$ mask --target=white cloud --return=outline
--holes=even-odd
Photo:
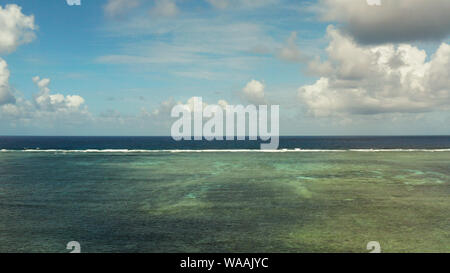
[[[151,14],[158,16],[164,16],[169,17],[177,15],[179,12],[179,10],[174,0],[155,0],[155,5],[151,11]]]
[[[341,23],[345,32],[353,36],[358,42],[366,44],[376,44],[394,42],[403,42],[429,40],[439,40],[447,37],[450,33],[450,1],[446,0],[382,0],[380,5],[369,5],[366,0],[320,0],[316,8],[322,20]]]
[[[52,94],[49,88],[50,80],[37,77],[32,78],[40,91],[33,96],[33,100],[28,100],[17,96],[15,104],[9,103],[0,106],[0,122],[8,122],[10,126],[23,126],[27,128],[33,127],[37,128],[60,127],[65,127],[73,125],[80,125],[94,120],[85,105],[85,101],[81,96],[73,95]]]
[[[39,88],[39,93],[34,96],[32,100],[27,100],[17,95],[13,95],[11,87],[9,83],[10,72],[6,62],[0,57],[0,122],[3,128],[20,126],[31,127],[38,127],[53,126],[59,123],[63,126],[69,125],[74,123],[79,124],[90,118],[90,114],[84,104],[85,102],[83,98],[77,95],[72,95],[52,94],[49,88],[50,80],[34,77],[33,80]],[[27,16],[22,14],[21,7],[11,4],[4,7],[0,7],[0,53],[10,53],[17,49],[18,46],[32,41],[35,37],[34,30],[38,29],[34,22],[34,16]]]
[[[287,41],[287,43],[283,48],[282,47],[278,53],[278,57],[283,60],[290,62],[300,62],[305,60],[305,57],[304,57],[296,43],[297,39],[297,33],[293,31]]]
[[[314,116],[328,116],[344,114],[413,113],[422,112],[428,112],[448,109],[450,101],[450,45],[443,43],[428,62],[426,52],[410,45],[402,44],[396,46],[392,44],[380,46],[362,46],[333,27],[329,27],[327,32],[331,41],[327,49],[328,60],[321,62],[317,60],[310,63],[310,70],[321,77],[315,84],[301,87],[299,91],[300,99]]]
[[[69,95],[65,96],[61,94],[51,94],[51,90],[49,89],[50,79],[45,78],[43,79],[37,76],[32,79],[39,89],[40,92],[34,97],[34,101],[38,109],[48,111],[64,111],[68,112],[73,111],[78,111],[82,108],[81,106],[86,102],[81,96],[75,95]]]
[[[266,103],[265,94],[264,89],[265,91],[265,86],[262,82],[255,80],[251,80],[251,81],[247,83],[245,87],[242,90],[242,95],[245,100],[251,103],[256,104],[264,104]]]
[[[14,4],[9,4],[4,7],[0,6],[0,53],[9,53],[14,51],[19,45],[31,42],[35,37],[34,30],[37,28],[34,23],[34,15],[27,16],[23,14],[20,7]]]
[[[108,0],[108,1],[104,7],[104,11],[107,16],[112,17],[119,17],[124,15],[130,11],[137,7],[141,4],[141,0]]]
[[[6,104],[9,103],[14,103],[15,99],[13,95],[10,90],[9,81],[10,72],[9,71],[7,67],[7,63],[2,59],[0,57],[0,105]]]
[[[23,44],[31,42],[35,37],[34,30],[37,28],[34,23],[34,15],[27,16],[22,13],[21,7],[14,4],[9,4],[4,7],[0,6],[0,53],[10,53],[16,50],[17,47]],[[0,58],[0,105],[15,103],[16,99],[12,93],[9,83],[10,72],[6,61]]]

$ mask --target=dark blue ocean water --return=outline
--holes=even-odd
[[[189,150],[218,149],[259,149],[261,145],[259,141],[189,141],[175,141],[170,137],[46,137],[12,136],[0,136],[0,149],[11,150],[38,149],[44,150],[48,149],[77,150],[96,149],[100,150],[111,149],[146,150],[181,150],[185,149]],[[346,136],[300,137],[290,136],[280,138],[279,149],[311,149],[326,150],[341,149],[345,150],[350,149],[450,149],[450,136]]]

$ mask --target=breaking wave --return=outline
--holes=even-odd
[[[12,150],[2,149],[0,152],[19,152],[42,153],[290,153],[301,152],[305,153],[324,152],[450,152],[450,148],[438,149],[302,149],[298,148],[296,149],[263,150],[257,149],[214,149],[190,150],[186,149],[160,150],[131,149],[93,149],[75,150],[53,149],[34,149]]]

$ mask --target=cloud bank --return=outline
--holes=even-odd
[[[15,126],[19,123],[26,124],[30,124],[39,121],[39,123],[46,121],[64,120],[64,123],[71,123],[79,121],[78,115],[89,115],[87,109],[84,105],[84,100],[82,97],[75,95],[52,94],[49,88],[50,80],[34,77],[33,80],[39,89],[39,93],[34,96],[32,100],[27,100],[19,96],[13,94],[12,89],[9,83],[10,73],[7,62],[0,57],[0,120],[10,122]],[[11,53],[17,49],[20,45],[31,42],[35,37],[34,31],[38,28],[35,24],[33,15],[23,15],[21,7],[14,4],[11,4],[4,7],[0,6],[0,54],[6,54]],[[75,114],[78,118],[72,118]]]
[[[327,49],[328,60],[322,62],[317,59],[309,64],[310,71],[321,77],[315,84],[301,87],[298,92],[301,101],[314,116],[329,116],[346,114],[414,113],[448,109],[450,104],[450,45],[443,43],[431,57],[428,62],[426,52],[410,45],[402,44],[396,46],[392,44],[380,46],[362,46],[330,25],[327,31],[330,43]]]
[[[10,103],[0,106],[0,120],[5,120],[17,125],[19,123],[23,125],[32,124],[47,124],[47,126],[53,126],[59,122],[66,125],[75,124],[80,124],[89,119],[90,119],[90,113],[85,105],[85,101],[81,96],[75,95],[67,95],[65,96],[59,93],[53,94],[49,87],[50,79],[46,78],[42,79],[37,76],[32,79],[39,91],[39,92],[34,95],[32,101],[21,97],[17,97],[14,103]]]
[[[319,15],[322,21],[335,22],[342,24],[343,30],[347,33],[354,37],[357,42],[364,44],[374,44],[406,42],[430,40],[442,40],[450,34],[450,1],[446,0],[382,0],[380,5],[368,5],[366,0],[319,0],[318,4],[315,8]]]

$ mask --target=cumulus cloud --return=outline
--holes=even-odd
[[[300,62],[305,60],[305,57],[304,57],[296,43],[297,39],[297,32],[292,32],[290,36],[287,41],[287,43],[283,48],[282,47],[278,53],[278,57],[283,60],[290,62]]]
[[[320,0],[316,8],[322,20],[341,23],[344,31],[353,36],[359,42],[365,44],[377,44],[393,42],[402,42],[432,40],[439,40],[447,37],[450,33],[450,1],[446,0],[434,0],[430,1],[418,0],[382,0],[380,5],[369,5],[366,0]]]
[[[107,16],[112,17],[118,17],[123,16],[130,11],[137,7],[141,4],[141,0],[108,0],[108,1],[104,7],[104,11]]]
[[[6,127],[10,126],[14,127],[19,126],[52,126],[59,123],[64,126],[72,124],[80,124],[90,116],[83,98],[76,95],[72,95],[52,94],[49,88],[50,80],[34,77],[33,80],[38,87],[39,92],[33,96],[33,100],[28,100],[12,93],[12,88],[9,83],[10,72],[6,62],[0,57],[0,123]],[[27,16],[22,13],[21,7],[11,4],[4,7],[0,6],[0,54],[5,54],[10,53],[16,50],[18,46],[32,41],[35,37],[34,31],[37,29],[34,22],[34,15]]]
[[[176,4],[173,0],[156,0],[155,5],[151,11],[151,14],[158,16],[162,16],[169,17],[177,15],[179,12],[179,10]]]
[[[7,67],[7,64],[4,60],[0,58],[0,105],[6,104],[9,103],[13,103],[15,102],[15,98],[11,92],[10,89],[9,83],[9,79],[10,73]]]
[[[34,31],[36,27],[34,23],[34,15],[27,16],[22,13],[21,7],[14,4],[9,4],[4,7],[0,6],[0,53],[9,53],[14,51],[19,45],[31,42],[35,37]]]
[[[15,103],[8,103],[0,106],[0,121],[7,122],[11,125],[18,126],[52,127],[57,125],[68,126],[75,124],[79,125],[92,119],[91,115],[85,105],[85,101],[81,96],[73,95],[52,94],[49,85],[51,80],[43,78],[35,77],[32,79],[40,91],[34,95],[32,101],[21,97],[17,97]]]
[[[328,61],[315,60],[308,65],[310,70],[321,77],[315,84],[300,87],[298,96],[314,116],[329,116],[343,114],[413,113],[449,109],[450,101],[450,45],[443,43],[427,62],[427,52],[406,44],[395,45],[391,44],[380,46],[362,46],[330,25],[327,31],[330,41],[327,51]]]
[[[51,90],[49,89],[50,79],[46,78],[42,79],[37,76],[33,78],[33,82],[36,84],[39,89],[39,93],[34,96],[34,101],[38,109],[48,111],[63,111],[67,112],[74,111],[79,111],[82,107],[85,101],[81,96],[75,95],[69,95],[65,96],[61,94],[51,94]]]
[[[264,104],[266,103],[265,94],[264,89],[265,91],[265,86],[262,82],[255,80],[251,80],[251,81],[247,83],[245,87],[242,90],[242,95],[245,100],[253,104]]]
[[[34,15],[27,16],[22,13],[21,7],[14,4],[9,4],[4,7],[0,6],[0,53],[10,53],[16,50],[17,47],[23,44],[31,42],[35,37],[34,30],[37,28],[34,23]],[[16,99],[12,93],[9,83],[10,72],[6,61],[0,58],[0,105],[15,103]]]

